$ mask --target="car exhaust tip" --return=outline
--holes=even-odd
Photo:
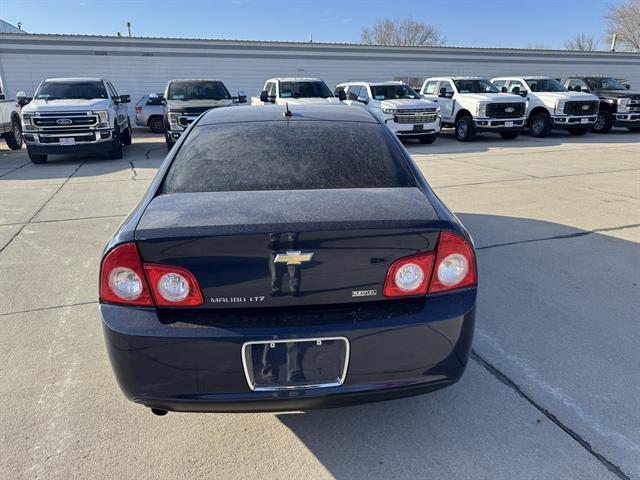
[[[165,416],[168,412],[169,411],[161,409],[155,408],[151,408],[151,410],[154,415],[161,416]]]

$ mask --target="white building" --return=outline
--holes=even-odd
[[[350,80],[376,80],[401,79],[417,85],[425,77],[443,75],[480,75],[488,77],[507,75],[544,75],[561,78],[577,74],[601,74],[624,78],[640,90],[640,54],[617,52],[588,52],[487,48],[423,47],[391,47],[350,44],[189,39],[1,33],[0,38],[0,72],[9,98],[21,89],[32,95],[40,81],[48,77],[92,76],[109,78],[122,93],[129,93],[134,102],[145,94],[162,91],[170,78],[217,78],[223,80],[232,94],[243,89],[250,95],[258,95],[266,78],[282,76],[318,76],[332,88],[338,83]]]

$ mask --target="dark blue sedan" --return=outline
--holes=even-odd
[[[111,363],[125,396],[162,414],[171,411],[287,411],[329,407],[396,398],[432,391],[453,384],[460,378],[467,363],[473,335],[477,286],[476,262],[472,240],[458,220],[435,195],[401,143],[370,112],[338,106],[319,106],[223,108],[209,111],[194,122],[169,153],[143,200],[116,232],[103,253],[100,277],[100,310]]]

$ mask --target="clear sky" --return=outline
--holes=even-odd
[[[126,22],[131,21],[133,36],[305,41],[313,34],[313,40],[319,42],[357,42],[362,28],[380,19],[410,16],[416,20],[435,25],[447,39],[447,44],[453,46],[502,47],[525,48],[532,45],[541,45],[547,48],[563,48],[564,41],[582,32],[604,38],[606,28],[603,18],[613,0],[418,0],[409,1],[389,0],[273,0],[269,1],[245,0],[0,0],[0,18],[15,25],[20,21],[24,30],[31,33],[53,33],[115,35],[119,31],[126,35]]]

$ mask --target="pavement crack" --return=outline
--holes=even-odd
[[[614,227],[605,227],[597,229],[582,231],[568,234],[524,240],[511,242],[498,243],[480,247],[476,247],[476,250],[483,250],[506,246],[516,245],[536,242],[554,240],[562,240],[582,237],[598,233],[621,230],[640,227],[640,224],[630,224]]]
[[[135,181],[137,176],[137,172],[136,171],[135,166],[132,161],[129,161],[130,166],[132,173],[131,180]]]
[[[73,307],[94,304],[98,301],[86,301],[84,302],[80,302],[76,303],[59,305],[46,307],[37,308],[25,310],[9,312],[0,313],[0,317],[5,316],[28,313],[35,312],[53,310],[57,309]]]
[[[511,389],[530,404],[536,409],[567,434],[611,472],[619,478],[623,480],[631,480],[631,477],[628,475],[619,467],[600,453],[582,436],[563,422],[551,412],[537,402],[504,373],[494,366],[472,349],[471,354],[471,358],[499,381]]]
[[[32,162],[25,162],[25,163],[4,173],[5,174],[0,175],[0,178],[10,174],[24,167],[25,166],[30,164]]]

